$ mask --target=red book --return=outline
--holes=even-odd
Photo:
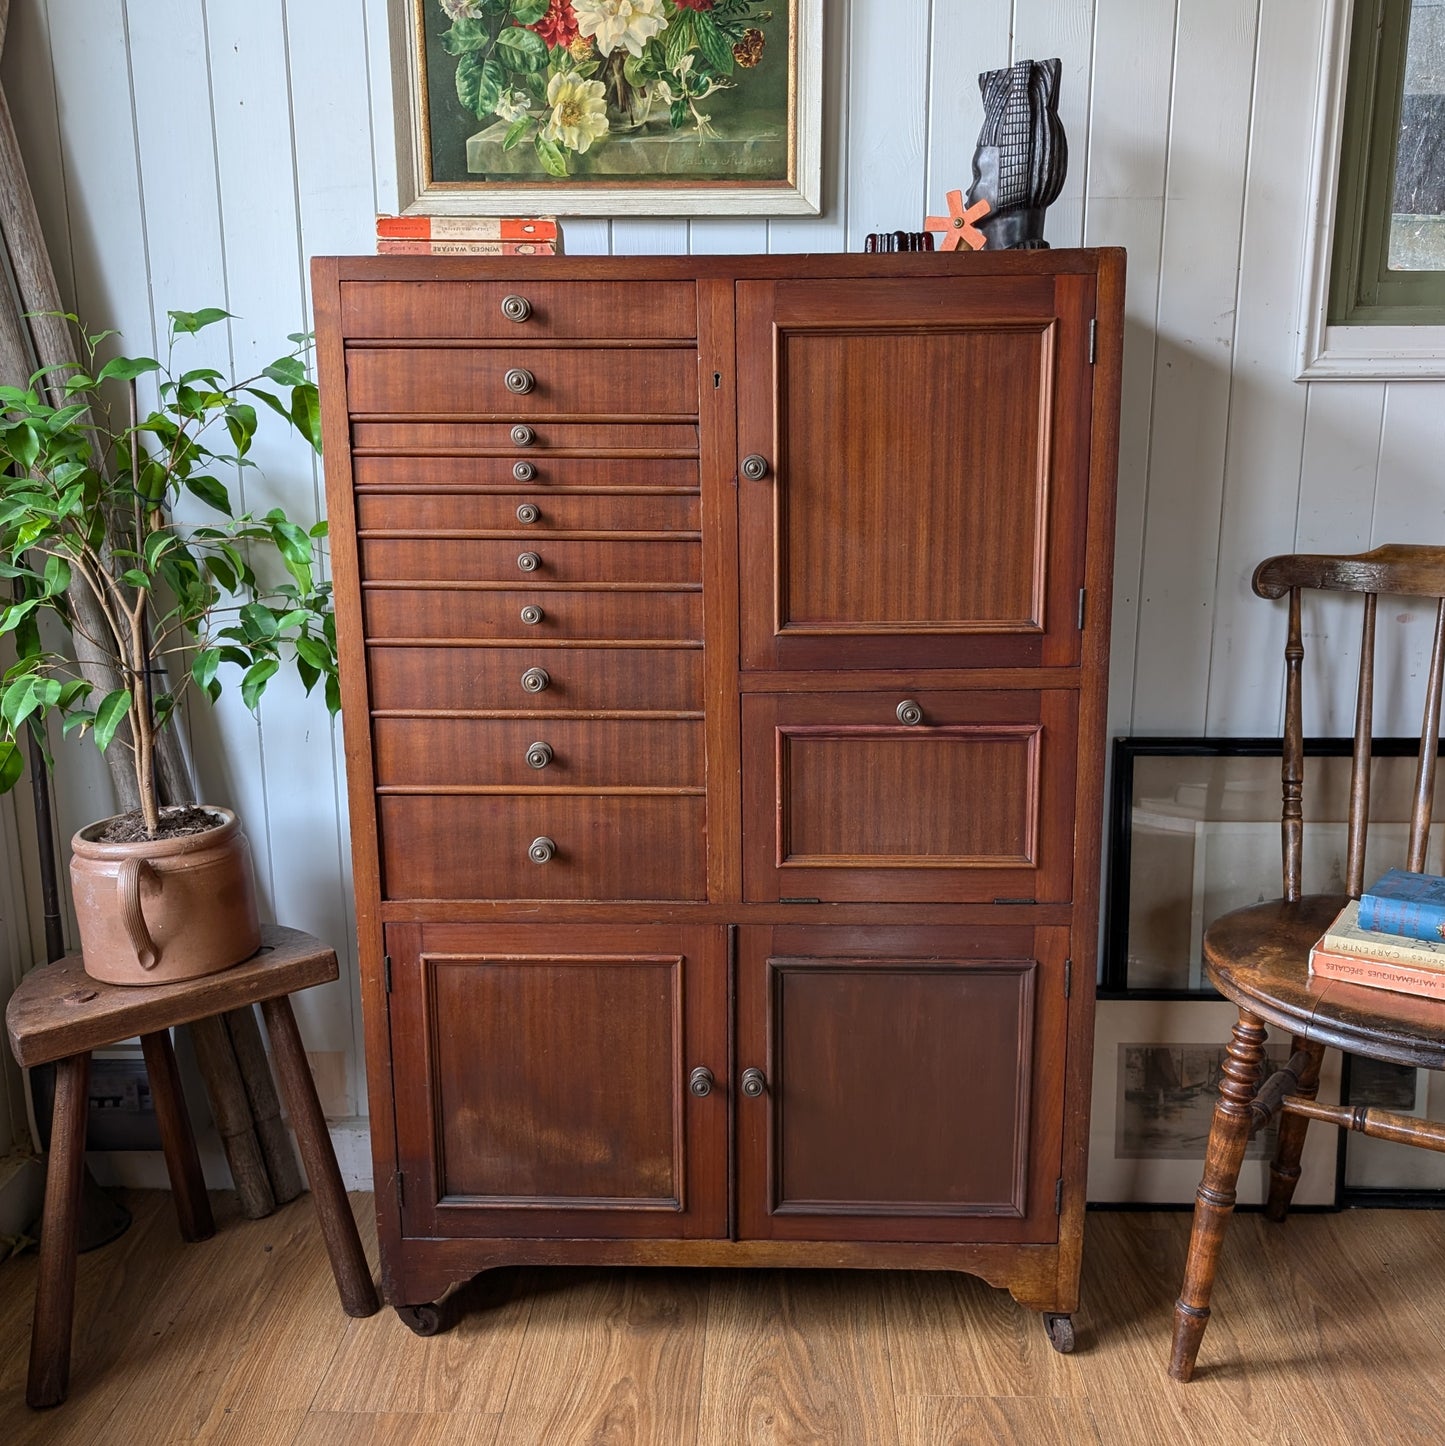
[[[1316,946],[1311,949],[1309,965],[1311,974],[1369,987],[1445,1000],[1445,972],[1435,969],[1417,967],[1390,960],[1375,960],[1339,953]]]
[[[491,255],[532,256],[555,255],[557,250],[552,243],[543,241],[454,241],[391,239],[379,238],[376,243],[377,254],[396,254],[442,256],[476,256]]]
[[[412,215],[397,216],[377,215],[376,234],[378,238],[414,240],[539,241],[556,242],[558,232],[555,218],[516,218]]]

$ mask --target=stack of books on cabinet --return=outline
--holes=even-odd
[[[1310,973],[1376,988],[1445,999],[1445,877],[1391,869],[1357,900],[1348,903],[1310,952]]]
[[[562,254],[561,232],[555,217],[524,218],[416,215],[377,215],[376,220],[376,254],[549,256]]]

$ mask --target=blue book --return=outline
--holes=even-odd
[[[1391,868],[1359,900],[1359,926],[1373,931],[1432,941],[1445,940],[1445,878],[1435,875],[1414,873]]]

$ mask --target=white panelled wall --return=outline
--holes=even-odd
[[[1248,593],[1252,565],[1270,552],[1445,538],[1445,383],[1294,382],[1297,301],[1325,0],[826,0],[824,214],[817,219],[566,221],[569,253],[860,251],[868,231],[916,227],[949,188],[966,184],[981,114],[975,75],[1021,57],[1060,56],[1071,171],[1047,228],[1053,246],[1126,245],[1129,255],[1110,722],[1115,733],[1270,734],[1280,730],[1280,614]],[[64,296],[94,327],[117,326],[132,351],[162,345],[165,309],[221,304],[240,317],[218,341],[238,368],[266,361],[307,324],[306,261],[314,253],[370,251],[374,211],[396,205],[386,0],[14,0],[1,71]],[[205,797],[243,810],[268,911],[335,941],[349,963],[343,982],[298,1001],[328,1113],[338,1118],[365,1116],[340,739],[319,704],[282,685],[266,696],[258,724],[234,698],[190,721]],[[246,478],[246,500],[309,515],[323,502],[318,467],[278,429],[256,449],[264,476]],[[95,782],[67,764],[58,786],[63,830],[95,815]],[[1341,731],[1345,679],[1311,706],[1310,731]],[[1415,667],[1410,663],[1385,685],[1386,706],[1397,707]],[[1330,613],[1311,615],[1310,632],[1321,639],[1333,624]],[[1429,619],[1412,621],[1427,648]]]

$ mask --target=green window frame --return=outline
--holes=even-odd
[[[1388,266],[1397,145],[1400,128],[1412,0],[1355,0],[1351,30],[1328,304],[1328,322],[1332,325],[1445,325],[1445,271],[1391,271]]]

